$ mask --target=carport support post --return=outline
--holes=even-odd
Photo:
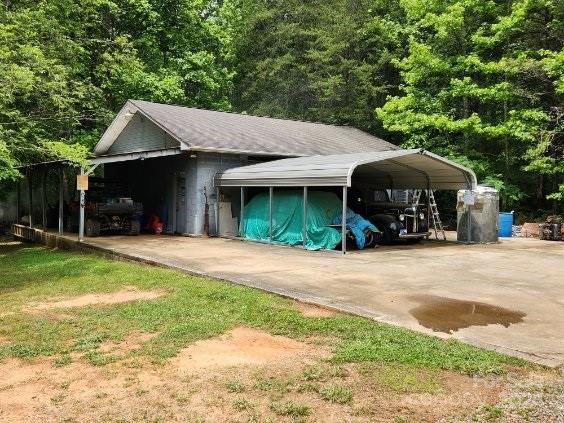
[[[430,233],[430,220],[432,211],[431,210],[430,198],[431,188],[430,179],[428,176],[426,177],[427,181],[426,199],[427,203],[427,232]],[[438,236],[435,230],[435,236],[438,237]],[[426,238],[428,240],[429,238],[429,234]]]
[[[58,231],[61,236],[63,233],[63,214],[64,192],[64,179],[63,170],[61,167],[59,170],[59,198]]]
[[[243,233],[242,234],[244,215],[245,195],[245,188],[241,186],[240,191],[240,203],[241,201],[240,208],[240,213],[239,232],[239,236],[242,237]]]
[[[343,195],[342,202],[342,222],[341,226],[342,238],[342,253],[345,254],[346,252],[346,224],[347,202],[347,186],[343,186],[343,190],[342,195]]]
[[[307,240],[307,215],[308,193],[308,188],[304,185],[303,192],[303,210],[302,231],[303,247],[306,248]]]
[[[273,187],[269,187],[269,243],[272,243],[273,233],[272,223],[273,205]]]
[[[467,223],[467,242],[468,244],[472,243],[471,237],[472,235],[471,223],[472,221],[471,217],[472,207],[471,205],[467,205],[468,222]]]
[[[79,232],[78,241],[82,243],[84,236],[84,230],[85,208],[85,192],[84,190],[80,190],[80,203],[79,224]],[[81,167],[80,175],[84,175],[84,169],[85,168]]]

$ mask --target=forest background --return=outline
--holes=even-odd
[[[422,147],[473,168],[480,181],[500,189],[503,209],[515,209],[532,215],[562,211],[564,200],[564,2],[557,0],[90,0],[5,0],[0,10],[0,192],[21,176],[17,166],[61,157],[80,164],[128,98],[195,107],[354,126],[406,148]]]

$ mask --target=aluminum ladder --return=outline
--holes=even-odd
[[[438,233],[441,232],[443,240],[446,240],[446,236],[440,217],[433,190],[424,190],[426,193],[428,199],[430,211],[431,216],[435,233],[435,238],[438,239]],[[412,202],[414,206],[418,206],[420,199],[423,190],[414,190]]]

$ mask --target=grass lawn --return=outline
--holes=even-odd
[[[5,242],[0,244],[0,362],[15,372],[27,363],[32,366],[39,362],[63,373],[53,373],[52,380],[61,380],[48,399],[50,413],[43,416],[71,417],[78,400],[68,393],[76,380],[67,375],[76,371],[89,375],[96,369],[96,378],[120,382],[112,392],[103,392],[104,383],[91,383],[94,404],[98,398],[102,404],[91,416],[93,420],[105,416],[117,420],[168,420],[180,416],[190,421],[207,420],[208,409],[220,409],[223,417],[229,415],[237,421],[253,420],[257,416],[271,415],[274,420],[319,419],[324,407],[349,418],[372,420],[371,395],[395,395],[398,401],[406,395],[447,395],[450,386],[464,387],[465,381],[494,380],[497,385],[476,401],[486,404],[496,401],[507,371],[527,372],[540,370],[520,360],[453,341],[447,341],[358,317],[341,314],[307,318],[294,301],[252,289],[165,269],[109,260],[93,255],[49,250],[41,247]],[[170,376],[170,366],[196,341],[214,338],[240,327],[254,329],[324,352],[304,361],[290,356],[275,364],[194,371],[196,376]],[[154,298],[106,304],[90,302],[78,307],[63,301],[88,295],[124,291],[153,292]],[[154,407],[142,414],[120,415],[110,397],[118,395],[115,389],[129,392],[129,397],[139,398],[139,411],[154,399],[164,411],[153,415]],[[153,386],[140,376],[140,369],[167,376]],[[0,388],[0,404],[2,389],[18,394],[15,382]],[[133,347],[120,350],[116,347],[134,338]],[[404,412],[390,409],[388,414],[402,416]],[[183,404],[194,405],[183,412]]]

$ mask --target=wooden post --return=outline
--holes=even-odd
[[[342,204],[342,222],[341,226],[342,236],[342,253],[345,254],[346,252],[346,225],[347,203],[347,186],[343,186],[343,190],[342,195],[343,195]]]
[[[79,234],[78,238],[79,242],[82,242],[84,237],[85,211],[85,192],[84,190],[80,190],[80,204],[79,225]],[[80,175],[84,175],[84,169],[85,168],[81,167]]]

